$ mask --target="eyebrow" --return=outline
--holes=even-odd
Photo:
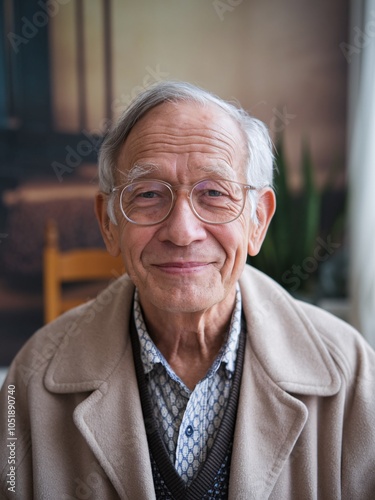
[[[151,173],[161,168],[157,165],[152,163],[147,163],[141,164],[135,163],[129,170],[125,172],[118,170],[120,174],[121,178],[121,184],[126,183],[130,183]]]
[[[214,174],[220,176],[225,179],[229,180],[234,179],[234,172],[233,168],[230,167],[225,165],[204,165],[199,167],[199,170],[201,170],[206,173],[211,175]]]
[[[129,183],[133,182],[154,172],[160,170],[160,166],[156,164],[152,163],[135,163],[127,172],[119,171],[119,172],[122,177],[121,184],[125,183]],[[226,179],[231,180],[235,180],[234,170],[230,167],[225,165],[216,165],[206,165],[198,166],[197,170],[209,175],[214,175]]]

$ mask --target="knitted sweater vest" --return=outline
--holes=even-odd
[[[158,428],[154,419],[151,400],[149,393],[141,359],[139,342],[133,316],[130,321],[130,329],[136,372],[147,435],[156,496],[157,500],[205,500],[224,499],[228,498],[230,467],[232,446],[244,357],[246,335],[243,327],[240,336],[236,364],[231,390],[227,405],[218,433],[205,461],[190,485],[186,484],[179,475],[171,461]]]

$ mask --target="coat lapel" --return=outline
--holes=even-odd
[[[106,384],[105,383],[77,407],[74,413],[74,421],[122,499],[151,499],[155,498],[152,473],[149,456],[147,439],[133,362],[130,346]],[[141,478],[138,482],[135,478]]]
[[[293,450],[297,440],[303,430],[308,417],[307,407],[295,396],[302,394],[325,396],[336,394],[340,387],[340,377],[330,355],[315,329],[304,313],[304,309],[282,289],[264,275],[248,267],[243,274],[248,278],[240,280],[244,311],[247,327],[247,340],[235,431],[231,466],[230,499],[268,498],[287,460],[293,457]]]
[[[73,416],[75,424],[110,480],[121,499],[151,499],[155,497],[146,433],[136,378],[128,326],[134,288],[128,277],[124,276],[111,285],[93,302],[76,309],[63,338],[46,372],[45,383],[47,389],[52,392],[62,394],[80,393],[80,402],[74,410]],[[81,401],[86,392],[91,394]]]
[[[252,350],[263,369],[273,382],[286,391],[298,394],[329,396],[337,393],[340,388],[341,380],[332,357],[318,332],[305,313],[304,305],[295,300],[283,289],[267,276],[251,268],[247,267],[244,272],[244,279],[240,280],[244,312],[246,320],[248,336],[248,348]]]
[[[340,386],[340,379],[329,353],[301,307],[283,290],[263,274],[247,267],[240,282],[248,333],[234,440],[231,469],[230,498],[241,499],[268,497],[306,422],[308,409],[290,393],[326,396],[335,394]],[[155,498],[147,441],[135,372],[129,332],[129,319],[134,287],[126,276],[119,279],[92,303],[77,309],[70,315],[73,319],[48,367],[45,378],[46,388],[52,392],[61,393],[92,393],[74,409],[74,422],[122,499],[151,499]]]
[[[229,498],[234,499],[268,498],[286,461],[291,454],[294,446],[307,420],[307,409],[302,403],[274,384],[259,364],[255,356],[247,345],[243,371],[240,396],[238,407],[231,466],[230,487],[230,494]]]

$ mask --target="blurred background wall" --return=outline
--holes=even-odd
[[[310,2],[306,0],[157,0],[141,0],[136,2],[115,0],[1,0],[5,17],[2,52],[1,123],[5,129],[29,131],[36,139],[50,133],[80,135],[84,130],[102,133],[105,119],[113,119],[140,89],[162,79],[187,80],[207,88],[227,99],[236,99],[247,109],[267,123],[272,130],[284,125],[292,164],[297,162],[302,136],[307,136],[311,144],[317,170],[322,171],[345,159],[347,64],[340,44],[346,41],[348,28],[348,0],[338,0]],[[30,166],[30,158],[18,158],[10,144],[8,150],[7,162],[19,162],[18,168],[24,175],[53,174],[50,163]],[[64,158],[64,145],[61,152],[53,151],[53,159]],[[2,162],[1,172],[9,175],[9,163]],[[42,144],[42,155],[46,156],[46,144]]]
[[[100,138],[130,100],[143,88],[163,79],[188,80],[227,99],[239,101],[243,107],[267,124],[274,139],[281,135],[290,190],[298,192],[302,176],[300,168],[303,144],[307,144],[317,188],[323,186],[333,170],[335,188],[342,192],[346,190],[348,53],[345,47],[349,40],[349,0],[189,0],[0,0],[0,251],[1,265],[0,318],[1,364],[6,364],[26,338],[42,323],[41,269],[44,225],[47,215],[51,214],[60,221],[62,247],[101,245],[100,238],[92,212],[92,197],[96,188],[95,164]],[[321,220],[331,215],[328,204],[320,215]]]

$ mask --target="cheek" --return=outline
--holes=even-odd
[[[248,228],[242,221],[234,221],[238,223],[229,228],[225,228],[221,233],[217,234],[217,239],[221,245],[227,255],[226,264],[230,269],[243,264],[246,263],[248,243]]]
[[[142,258],[150,242],[153,238],[155,231],[150,228],[136,226],[130,223],[125,223],[121,229],[120,246],[125,265],[130,272],[135,269],[139,271],[139,267],[142,266]]]
[[[127,223],[123,229],[122,227],[120,240],[121,252],[127,268],[129,271],[133,267],[135,262],[139,260],[139,254],[141,253],[142,245],[142,240],[139,234],[137,238],[137,236],[129,225],[131,223]]]

